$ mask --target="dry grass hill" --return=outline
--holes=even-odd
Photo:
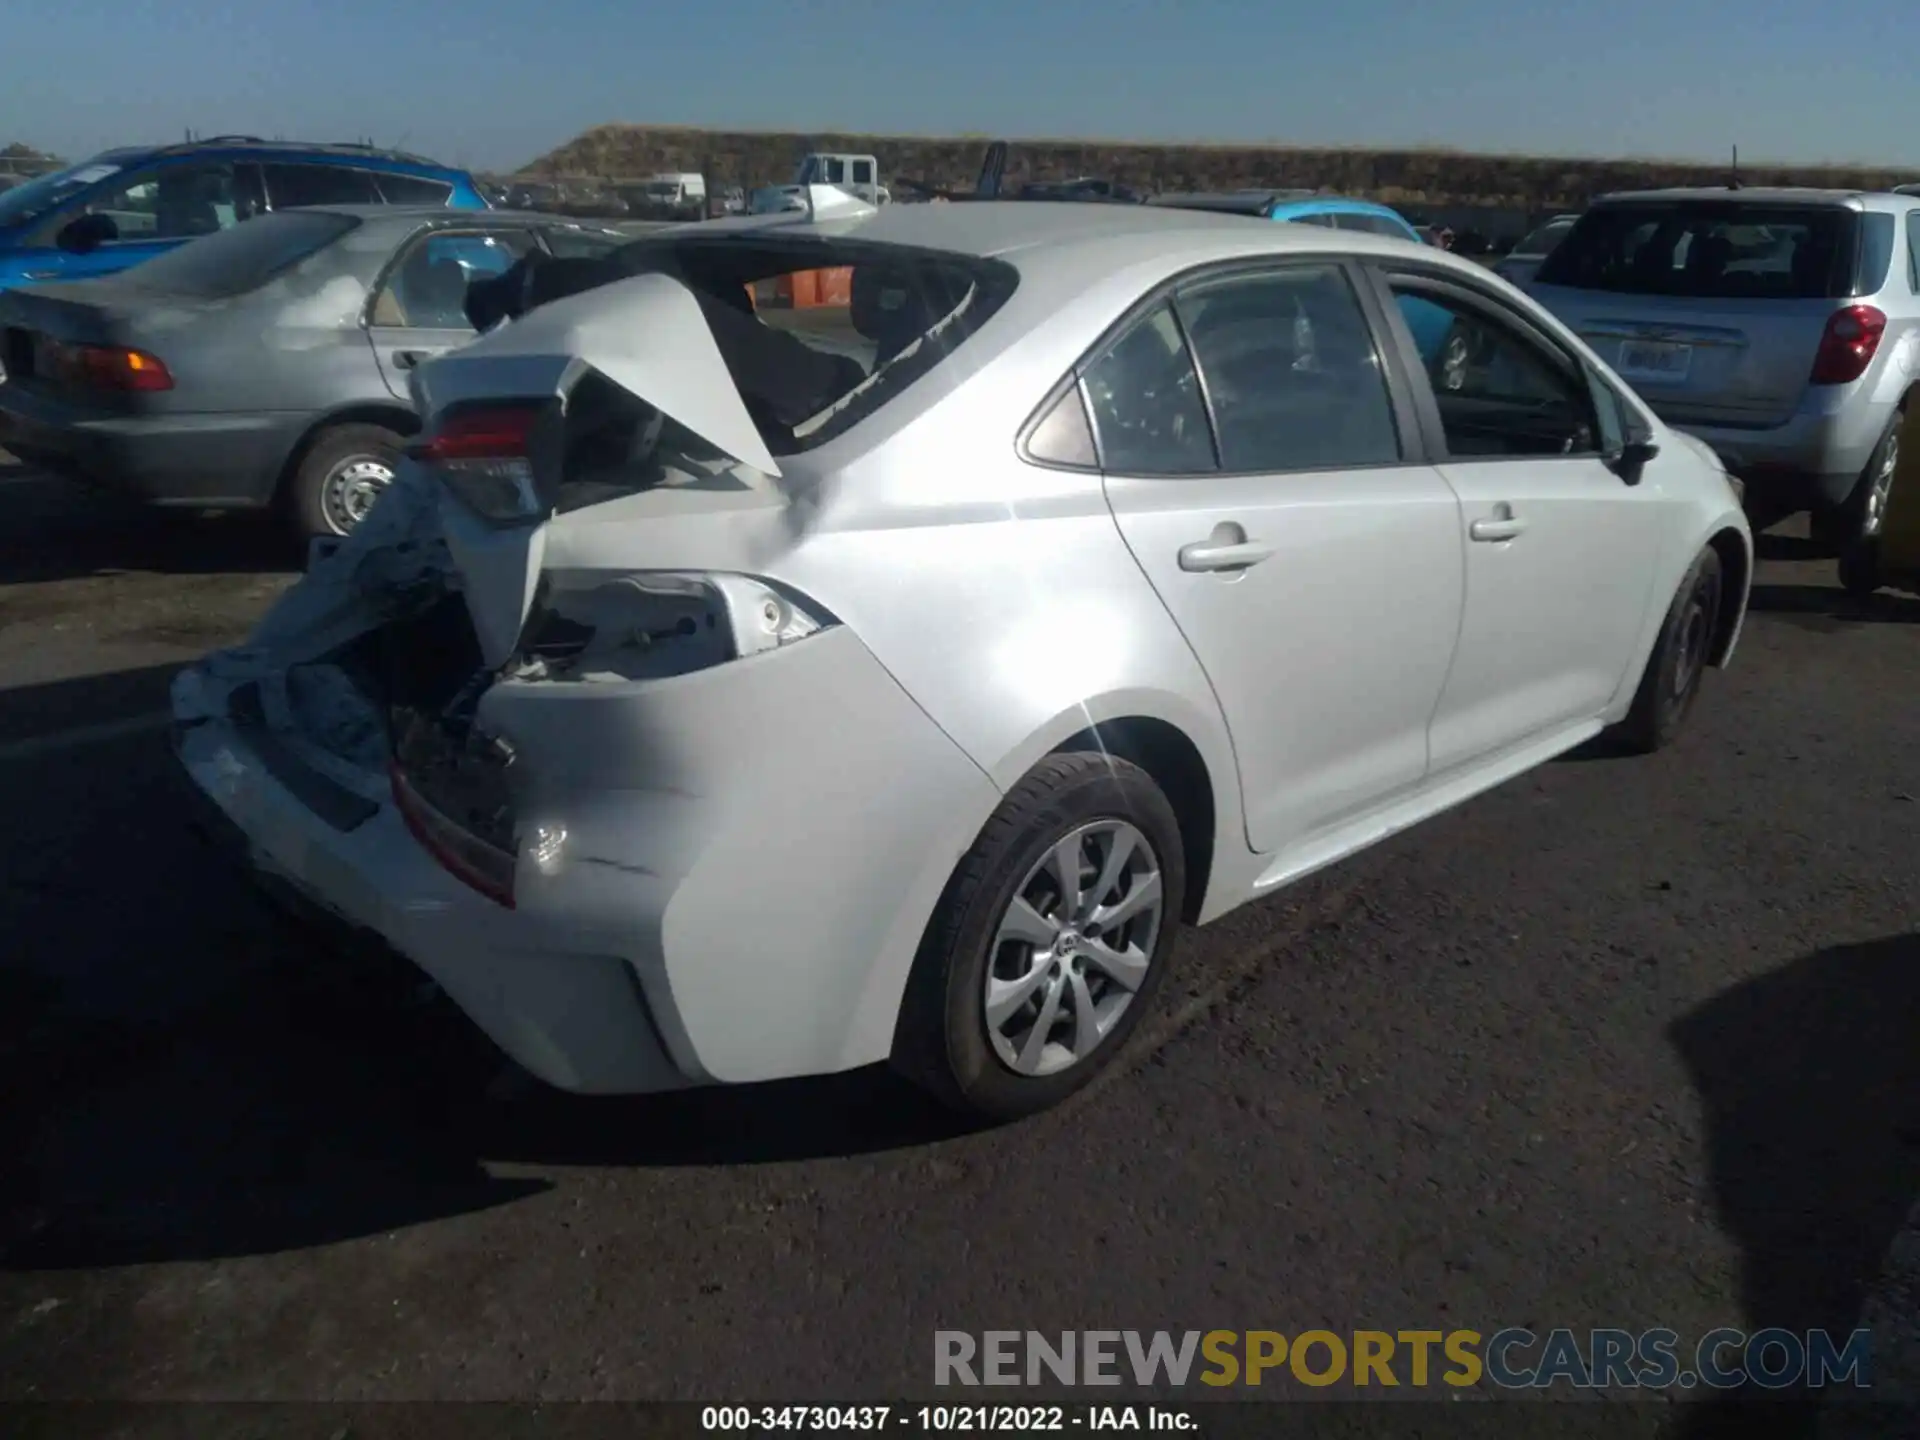
[[[1012,182],[1096,173],[1145,190],[1215,190],[1254,186],[1322,188],[1404,206],[1480,206],[1536,212],[1578,207],[1600,192],[1665,185],[1723,183],[1729,174],[1726,164],[1476,154],[1434,149],[1383,150],[1181,145],[1040,139],[1011,141],[1007,179]],[[659,171],[700,170],[714,183],[762,184],[788,181],[800,156],[810,150],[873,153],[889,184],[904,176],[951,188],[972,185],[988,137],[929,137],[724,131],[609,124],[588,131],[519,171],[526,178],[590,177],[628,181]],[[1739,176],[1745,184],[1793,184],[1876,189],[1920,179],[1920,171],[1852,166],[1743,165]]]

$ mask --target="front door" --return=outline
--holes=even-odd
[[[186,241],[226,228],[262,213],[264,204],[258,168],[250,163],[180,160],[125,175],[47,220],[29,243],[33,250],[21,277],[27,281],[80,279],[120,272],[165,252]],[[58,248],[58,235],[71,223],[85,215],[102,215],[113,221],[116,236],[83,254]]]
[[[1198,281],[1133,325],[1084,375],[1111,506],[1127,544],[1193,649],[1221,704],[1239,765],[1249,844],[1258,853],[1282,852],[1417,787],[1427,773],[1427,722],[1445,679],[1463,604],[1458,503],[1437,470],[1412,459],[1370,326],[1345,266],[1320,259]]]
[[[499,275],[535,247],[531,232],[485,227],[428,230],[410,239],[399,253],[374,297],[367,333],[377,355],[385,384],[397,398],[408,399],[410,371],[426,361],[473,340],[475,332],[464,311],[468,282]]]
[[[1664,500],[1656,479],[1632,486],[1601,457],[1607,445],[1590,375],[1575,356],[1497,297],[1465,284],[1404,272],[1383,276],[1407,353],[1426,362],[1416,379],[1444,445],[1441,472],[1460,499],[1466,544],[1466,603],[1458,650],[1430,731],[1435,776],[1602,716],[1628,673],[1649,605],[1662,532]],[[1437,355],[1414,338],[1438,311],[1457,343]],[[1608,415],[1605,430],[1618,430],[1618,416]]]

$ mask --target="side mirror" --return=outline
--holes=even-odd
[[[118,225],[110,215],[94,213],[83,215],[66,224],[55,236],[55,246],[66,252],[79,255],[91,253],[103,244],[119,239]]]
[[[1659,454],[1659,446],[1652,438],[1643,435],[1629,437],[1620,448],[1604,458],[1609,468],[1629,486],[1639,485],[1645,466]]]

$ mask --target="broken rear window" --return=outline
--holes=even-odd
[[[1858,215],[1842,206],[1769,205],[1715,200],[1610,204],[1592,208],[1544,263],[1537,280],[1540,284],[1624,294],[1726,299],[1835,299],[1852,293],[1859,256]]]
[[[559,292],[572,293],[640,273],[665,273],[687,285],[699,300],[732,378],[773,456],[802,453],[844,433],[933,372],[1004,304],[1018,281],[1012,268],[998,261],[871,244],[752,239],[645,240],[625,247],[601,261],[577,262]],[[560,297],[534,279],[536,302]]]

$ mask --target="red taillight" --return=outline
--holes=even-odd
[[[515,908],[514,883],[515,857],[492,846],[447,819],[419,794],[396,762],[389,767],[391,790],[399,815],[416,840],[450,874],[484,896],[509,909]]]
[[[470,411],[447,416],[431,439],[410,448],[409,453],[415,459],[431,463],[481,459],[501,459],[527,456],[530,433],[540,412],[538,407],[516,406]]]
[[[1852,305],[1837,311],[1830,319],[1821,338],[1809,382],[1816,385],[1850,383],[1862,375],[1873,359],[1887,324],[1887,316],[1877,308],[1866,305]]]
[[[93,345],[74,345],[61,343],[49,347],[51,366],[56,376],[65,382],[101,389],[129,392],[158,392],[174,388],[173,379],[163,362],[148,353],[133,348]]]

